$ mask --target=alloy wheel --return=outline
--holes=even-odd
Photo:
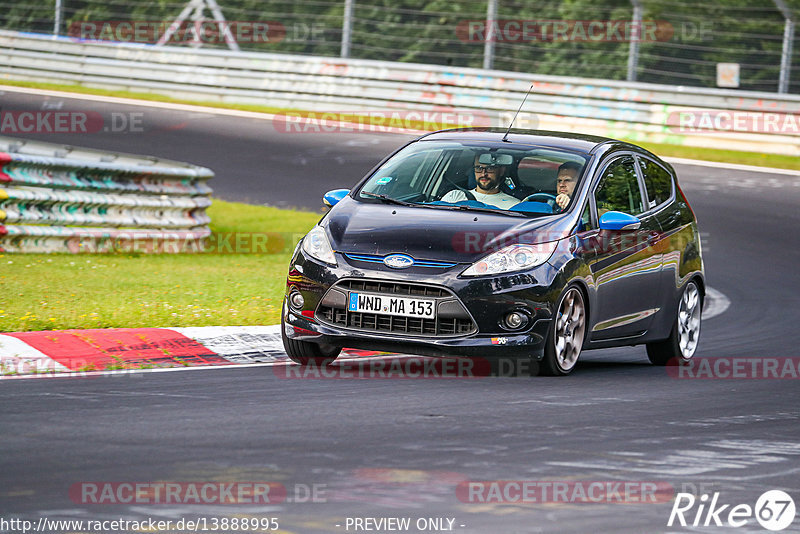
[[[570,371],[576,364],[583,344],[586,320],[585,306],[581,292],[576,288],[571,288],[562,299],[557,318],[554,342],[556,360],[560,368],[564,371]]]
[[[683,295],[679,306],[678,315],[678,323],[679,347],[684,358],[688,359],[692,357],[696,349],[699,338],[701,318],[701,300],[698,289],[694,283],[690,283]]]

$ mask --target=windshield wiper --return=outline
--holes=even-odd
[[[387,203],[395,204],[405,206],[417,206],[418,204],[411,203],[389,197],[383,194],[378,194],[370,192],[366,192],[363,191],[359,194],[361,195],[381,200]]]

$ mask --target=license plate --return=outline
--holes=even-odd
[[[351,292],[349,298],[348,307],[348,311],[353,312],[379,313],[398,316],[424,318],[435,318],[435,301],[433,300],[370,294],[364,293]]]

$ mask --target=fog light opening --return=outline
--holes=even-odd
[[[289,297],[289,302],[292,308],[299,310],[303,308],[304,304],[304,299],[302,295],[299,291],[293,291]]]
[[[520,312],[515,311],[507,314],[504,319],[505,325],[508,329],[516,330],[523,327],[527,324],[528,320],[526,315]]]

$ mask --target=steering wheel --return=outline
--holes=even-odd
[[[542,192],[538,192],[530,195],[526,197],[522,200],[523,202],[532,201],[547,202],[551,201],[555,204],[556,196],[551,194]]]

